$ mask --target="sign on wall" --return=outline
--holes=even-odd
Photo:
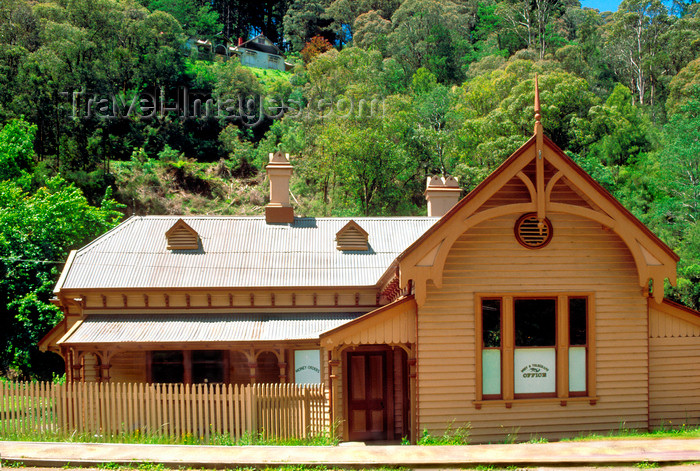
[[[525,348],[523,349],[516,349],[514,353],[514,393],[519,394],[553,393],[556,392],[556,353],[554,348]]]
[[[294,362],[295,368],[295,384],[321,384],[320,359],[320,350],[296,350]]]

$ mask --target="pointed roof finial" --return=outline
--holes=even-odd
[[[534,133],[537,134],[542,132],[541,115],[540,99],[539,92],[538,77],[538,73],[535,76],[535,96],[534,100],[535,122]]]

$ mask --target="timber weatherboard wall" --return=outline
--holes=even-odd
[[[470,229],[458,239],[450,251],[445,266],[442,290],[429,283],[425,306],[419,308],[418,325],[418,372],[420,393],[419,426],[439,435],[452,420],[455,426],[471,422],[473,440],[478,442],[503,440],[507,433],[517,433],[521,440],[533,435],[555,438],[582,431],[601,431],[619,428],[621,423],[630,428],[645,428],[647,424],[647,316],[646,299],[641,296],[634,260],[623,242],[611,231],[604,230],[600,224],[577,216],[559,213],[547,213],[554,227],[554,237],[547,247],[536,251],[523,248],[513,236],[513,228],[517,215],[505,216],[486,221]],[[502,403],[484,400],[481,409],[475,408],[477,381],[476,376],[475,295],[489,293],[543,295],[550,293],[592,293],[589,314],[595,316],[596,353],[595,358],[597,402],[569,400],[566,406],[561,406],[559,399],[537,401],[513,400],[510,410]]]
[[[129,382],[138,383],[147,381],[146,372],[146,351],[126,351],[117,353],[112,358],[110,372],[111,382]]]
[[[650,360],[649,364],[650,400],[650,425],[654,427],[678,427],[684,425],[698,425],[700,421],[700,351],[700,316],[686,312],[682,309],[665,303],[661,305],[650,302],[649,310],[650,320]]]

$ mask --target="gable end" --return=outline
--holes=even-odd
[[[447,255],[455,241],[466,231],[487,220],[508,215],[536,214],[538,220],[545,220],[547,213],[573,214],[597,222],[616,233],[629,249],[636,264],[639,285],[645,292],[649,291],[649,280],[653,281],[653,297],[660,302],[663,297],[664,278],[675,286],[677,255],[567,156],[549,139],[540,135],[535,135],[398,257],[401,288],[405,288],[411,280],[418,306],[425,302],[426,282],[430,279],[437,288],[441,288],[443,271]],[[531,174],[534,161],[536,174]],[[488,202],[496,196],[495,204]],[[566,185],[557,187],[558,182]]]

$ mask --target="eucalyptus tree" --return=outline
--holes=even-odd
[[[623,0],[618,9],[613,15],[612,24],[606,29],[607,37],[607,49],[610,53],[613,60],[613,67],[619,78],[635,92],[637,102],[642,105],[648,103],[653,106],[655,97],[656,88],[660,75],[666,72],[657,68],[658,59],[665,46],[662,40],[663,36],[669,29],[671,22],[666,8],[660,0]]]

